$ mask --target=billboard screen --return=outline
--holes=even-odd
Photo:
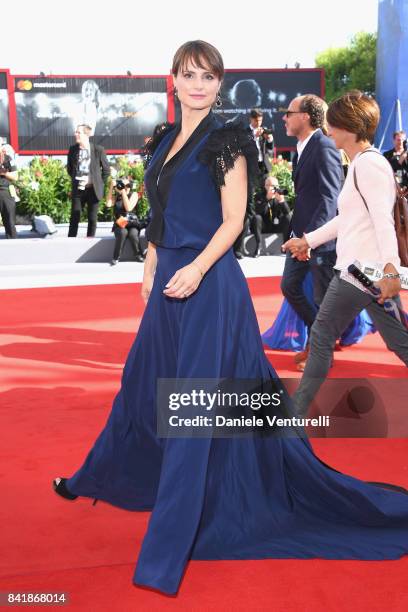
[[[19,76],[14,78],[14,95],[15,99],[18,131],[19,152],[65,152],[74,141],[73,134],[77,124],[87,124],[92,128],[95,142],[104,146],[107,151],[118,152],[139,150],[143,145],[145,137],[150,135],[157,124],[167,120],[167,77],[89,77],[55,76],[41,77]]]
[[[283,150],[295,149],[295,139],[287,136],[282,119],[284,113],[282,109],[286,108],[294,97],[308,93],[316,94],[320,96],[324,95],[323,86],[323,72],[318,69],[291,69],[287,70],[230,70],[226,72],[221,92],[222,96],[222,108],[214,110],[224,121],[241,119],[249,124],[249,111],[254,108],[259,108],[264,112],[263,125],[273,130],[276,148]]]

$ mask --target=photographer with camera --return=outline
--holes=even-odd
[[[384,156],[390,163],[395,176],[401,187],[406,188],[408,187],[408,161],[407,140],[407,136],[405,132],[401,130],[393,133],[394,148],[384,152]]]
[[[106,203],[107,207],[113,207],[113,212],[115,221],[112,228],[115,236],[115,243],[113,257],[110,264],[113,266],[117,264],[120,258],[126,239],[129,239],[133,251],[137,262],[143,262],[144,258],[141,250],[139,238],[140,230],[148,224],[139,218],[134,210],[137,204],[139,196],[137,191],[132,191],[133,185],[132,181],[127,178],[112,180],[109,187]]]
[[[263,189],[263,183],[265,178],[272,169],[270,158],[273,154],[274,146],[274,141],[272,131],[262,126],[263,114],[260,109],[252,109],[250,112],[250,124],[247,129],[254,138],[258,151],[258,160],[259,174],[254,180],[252,187],[252,192],[248,199],[243,231],[234,244],[234,253],[239,260],[245,257],[244,248],[244,240],[249,228],[254,234],[257,246],[254,257],[260,256],[260,245],[262,221],[255,213],[254,200],[254,195],[256,191]]]
[[[255,196],[255,210],[256,214],[261,220],[262,233],[281,233],[283,237],[283,243],[289,239],[290,227],[291,211],[285,197],[287,194],[287,190],[279,188],[279,183],[276,177],[269,176],[265,181],[263,193]]]
[[[253,135],[258,151],[258,162],[260,174],[260,180],[271,171],[271,167],[270,157],[273,156],[274,142],[272,131],[262,126],[263,114],[260,109],[252,109],[250,112],[250,123],[249,130]]]
[[[5,231],[6,238],[13,239],[17,237],[15,225],[15,217],[16,211],[15,200],[10,191],[14,187],[13,183],[17,180],[18,176],[17,169],[12,158],[8,155],[4,146],[0,147],[0,212]]]

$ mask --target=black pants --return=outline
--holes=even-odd
[[[332,359],[335,343],[355,317],[365,308],[373,320],[374,324],[385,342],[388,349],[394,352],[408,367],[408,331],[380,305],[376,301],[370,294],[366,293],[341,278],[337,271],[333,276],[312,328],[310,338],[310,351],[302,379],[293,399],[298,410],[301,414],[305,414],[309,405],[327,376]],[[400,298],[393,299],[401,306]]]
[[[0,212],[2,220],[5,230],[6,238],[11,239],[16,238],[17,236],[15,225],[15,201],[12,197],[7,189],[0,189]]]
[[[318,307],[322,302],[328,287],[334,275],[333,267],[336,260],[336,251],[333,251],[312,254],[311,260],[305,261],[299,261],[291,256],[290,252],[287,254],[281,284],[281,289],[283,294],[289,303],[298,315],[304,322],[310,331],[316,317],[317,308],[308,301],[303,291],[303,282],[308,272],[312,271],[314,300],[315,303]]]
[[[269,174],[268,170],[264,162],[262,161],[263,162],[258,161],[258,173],[256,177],[254,182],[253,189],[255,191],[259,190],[263,191],[264,190],[264,186],[265,180],[268,176]]]
[[[99,201],[92,186],[86,188],[83,190],[77,190],[73,195],[70,221],[68,237],[77,237],[78,227],[82,211],[85,204],[87,205],[87,214],[88,220],[87,237],[94,237],[96,232],[98,208],[99,208]]]
[[[246,216],[244,221],[243,230],[234,243],[234,251],[244,253],[244,239],[250,229],[254,235],[256,244],[256,249],[257,251],[261,243],[262,225],[262,216],[251,213],[252,214]],[[268,175],[268,171],[264,162],[258,161],[258,168],[259,170],[253,181],[252,190],[247,205],[247,214],[248,210],[254,211],[254,199],[256,192],[264,191],[264,182]]]
[[[115,236],[115,242],[113,258],[114,260],[118,260],[120,258],[123,248],[126,239],[129,239],[132,249],[135,255],[141,255],[142,253],[140,248],[139,235],[139,231],[136,227],[126,228],[128,227],[122,228],[115,224],[113,231]]]
[[[234,251],[243,253],[244,245],[244,239],[250,229],[254,235],[256,244],[256,249],[258,249],[260,245],[261,240],[262,226],[262,217],[259,215],[255,215],[248,218],[247,216],[245,219],[242,233],[238,237],[234,244]]]

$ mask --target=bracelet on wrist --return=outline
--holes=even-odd
[[[201,278],[203,278],[204,274],[199,265],[194,261],[191,263],[196,266],[196,267],[199,271],[201,275]]]

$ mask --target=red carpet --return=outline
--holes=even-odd
[[[0,591],[69,592],[71,610],[125,611],[129,610],[303,610],[307,611],[408,610],[408,557],[397,561],[377,562],[302,560],[281,560],[190,563],[178,597],[172,598],[132,586],[131,577],[149,514],[126,512],[100,502],[94,508],[88,499],[70,503],[60,499],[51,490],[51,477],[61,474],[69,475],[81,462],[107,417],[114,394],[118,387],[122,365],[139,323],[143,308],[138,285],[117,285],[5,291],[0,293],[2,308],[0,335],[1,436],[0,451],[0,522],[1,526]],[[408,440],[390,439],[322,439],[312,441],[320,457],[334,467],[360,478],[392,482],[408,487]],[[406,368],[388,352],[377,334],[366,338],[360,345],[338,352],[331,375],[338,377],[374,376],[392,378],[406,377]],[[268,328],[280,306],[279,279],[249,279],[261,330]],[[268,357],[282,376],[295,376],[292,354],[268,351]]]

